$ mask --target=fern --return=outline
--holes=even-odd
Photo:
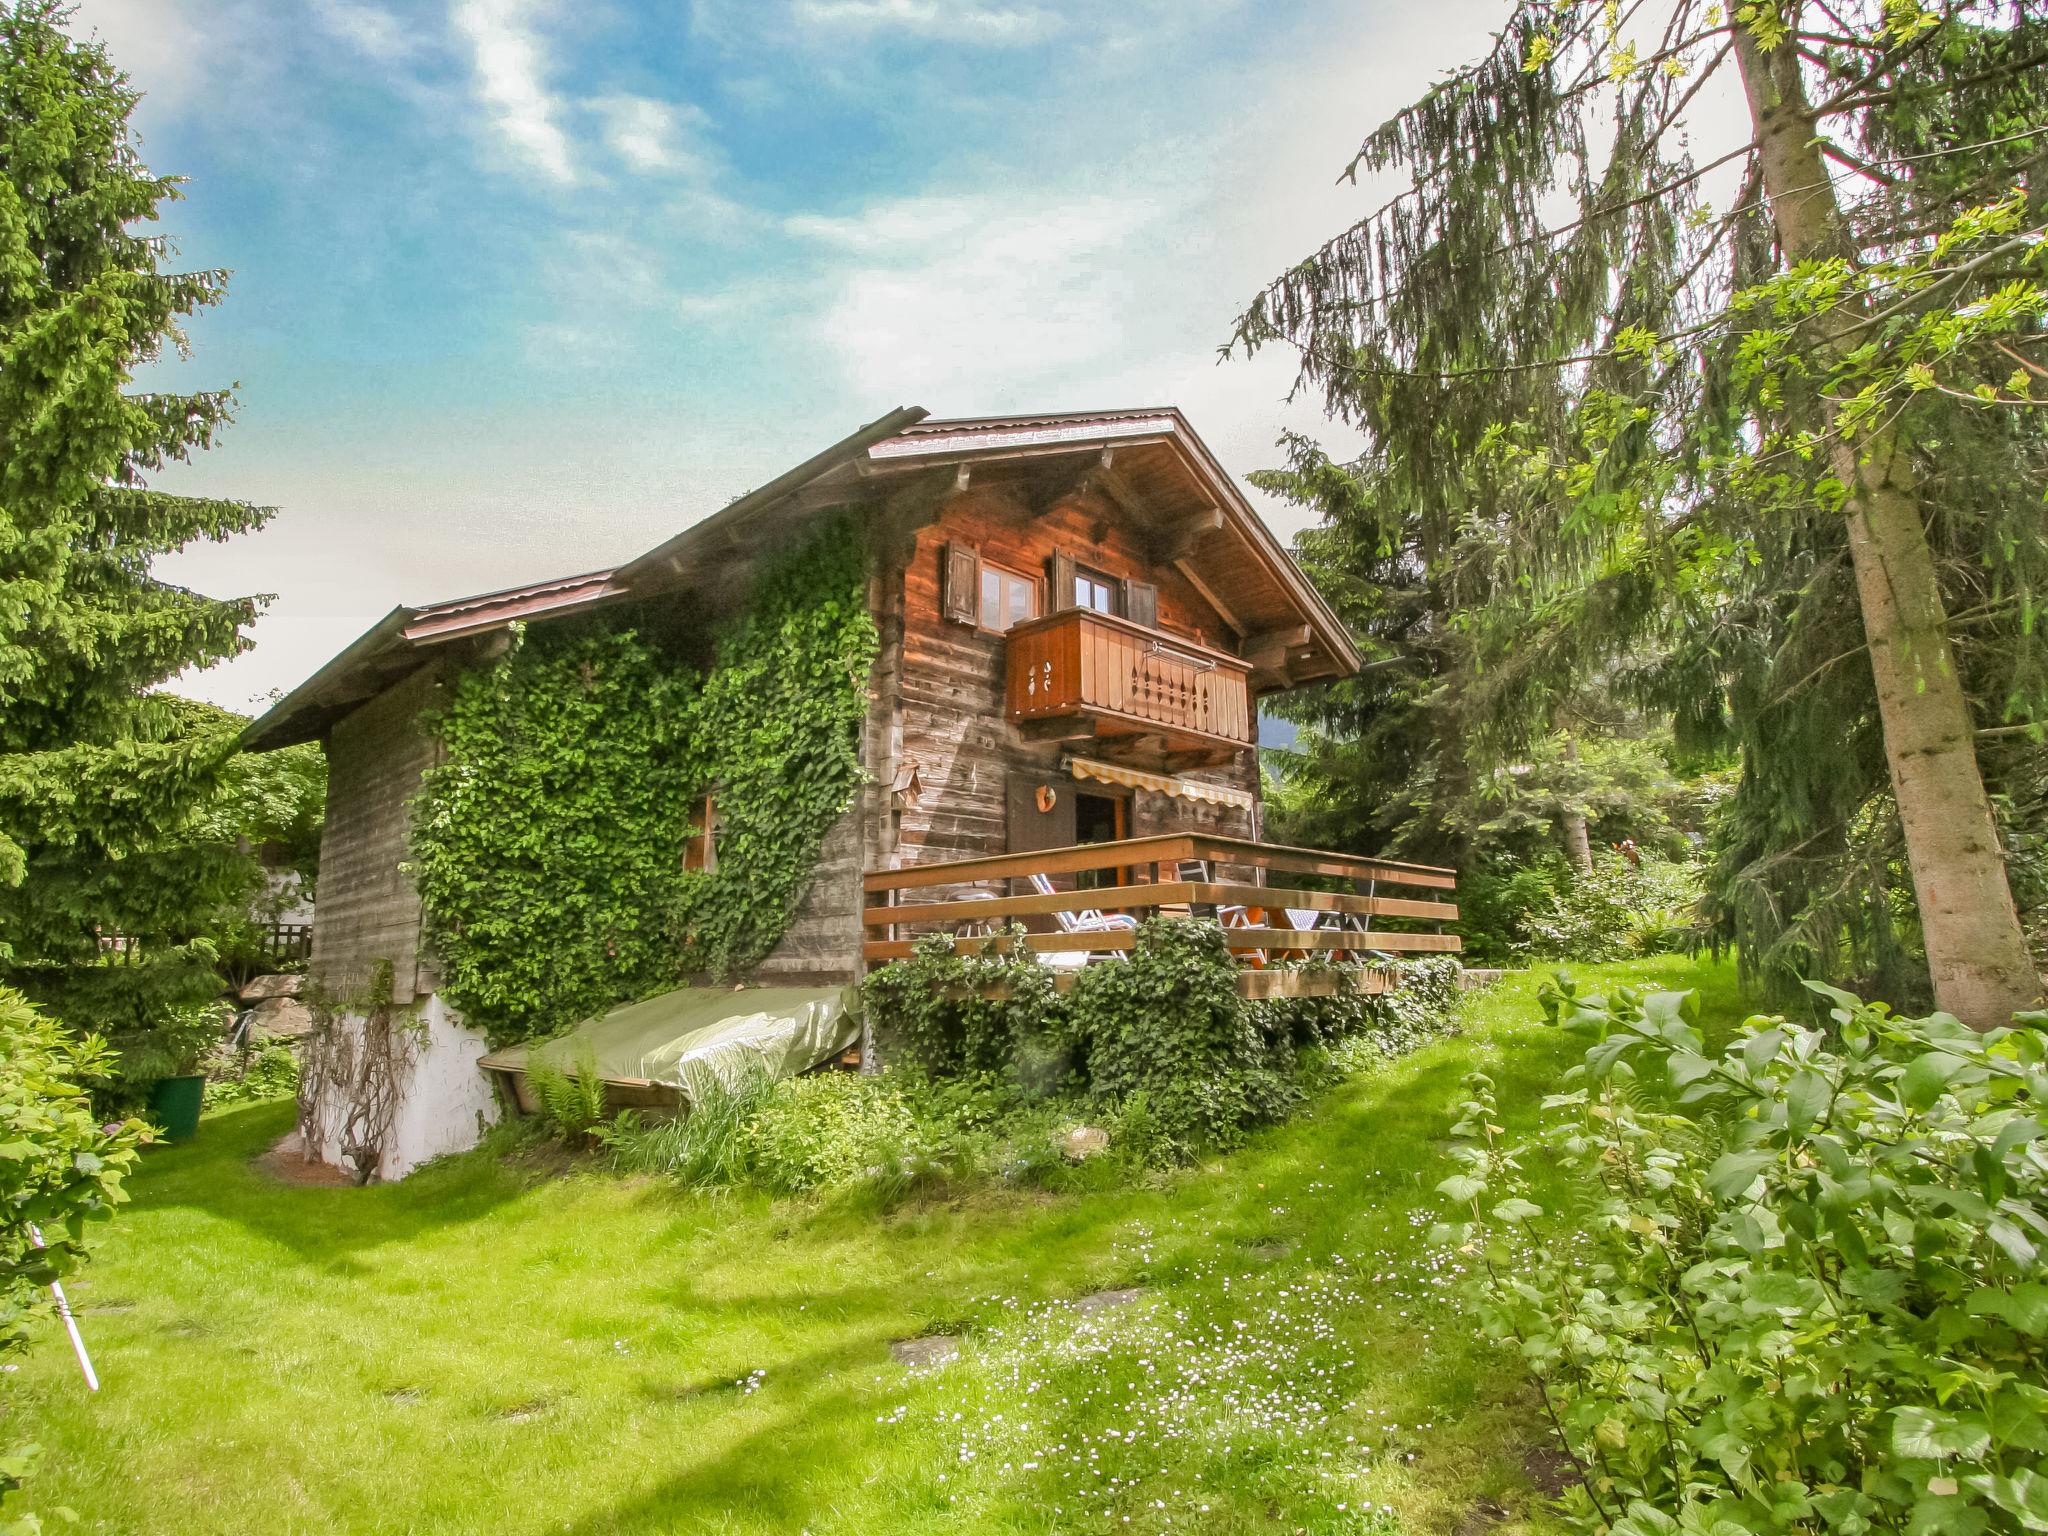
[[[606,1086],[588,1049],[578,1059],[570,1072],[536,1056],[528,1060],[525,1077],[540,1114],[557,1136],[571,1140],[589,1136],[607,1119]]]

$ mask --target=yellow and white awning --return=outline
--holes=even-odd
[[[1231,786],[1148,772],[1091,759],[1069,757],[1066,765],[1075,778],[1140,789],[1200,802],[1250,809],[1254,804],[1253,793]]]

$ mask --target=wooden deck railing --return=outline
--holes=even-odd
[[[1007,704],[1011,720],[1021,723],[1079,717],[1091,718],[1103,734],[1161,731],[1246,747],[1254,742],[1249,686],[1249,665],[1242,659],[1118,617],[1078,608],[1016,626],[1007,633]]]
[[[1131,928],[1097,926],[1082,913],[1214,915],[1224,922],[1226,942],[1249,964],[1312,953],[1354,962],[1418,953],[1457,953],[1462,943],[1440,925],[1457,920],[1458,908],[1440,895],[1455,890],[1456,872],[1445,868],[1286,847],[1204,834],[1170,834],[1036,852],[923,864],[865,874],[865,960],[872,965],[908,958],[918,932],[952,932],[961,953],[1015,921],[1037,929],[1024,939],[1030,950],[1084,960],[1133,947]],[[1286,882],[1306,877],[1349,885],[1347,889],[1306,888]],[[1049,894],[1030,887],[1034,874],[1055,887]],[[1437,895],[1384,895],[1389,888]],[[1083,874],[1096,877],[1092,887],[1078,884]]]

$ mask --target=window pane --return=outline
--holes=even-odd
[[[1006,627],[1027,621],[1035,616],[1036,584],[1028,580],[1013,577],[1008,579],[1008,621]]]
[[[981,569],[980,622],[983,627],[993,629],[1003,628],[1002,617],[1001,573],[985,565]]]

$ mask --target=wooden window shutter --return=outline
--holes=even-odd
[[[1057,612],[1073,608],[1076,604],[1075,599],[1076,562],[1071,552],[1064,549],[1056,549],[1049,562],[1051,593],[1049,611]]]
[[[972,625],[978,621],[980,593],[980,564],[977,546],[960,541],[948,541],[941,551],[941,605],[944,618],[951,622]]]
[[[1122,583],[1122,596],[1123,616],[1133,622],[1149,627],[1157,627],[1158,591],[1156,585],[1125,579]]]

